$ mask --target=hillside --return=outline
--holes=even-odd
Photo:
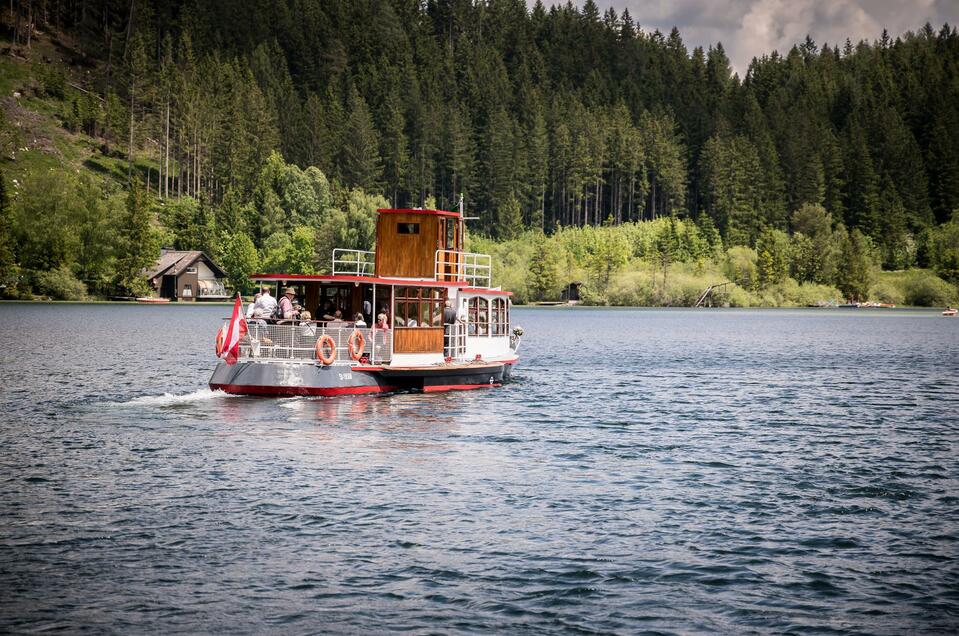
[[[959,37],[951,27],[922,27],[900,39],[834,46],[812,42],[755,60],[744,79],[731,74],[722,46],[687,51],[679,34],[645,33],[626,12],[600,15],[594,6],[527,9],[519,0],[482,4],[461,2],[344,2],[244,3],[242,12],[222,4],[95,2],[51,6],[27,16],[20,4],[4,7],[0,65],[3,213],[0,217],[0,273],[6,296],[144,293],[138,273],[162,244],[208,251],[224,264],[239,289],[253,269],[323,269],[330,246],[369,247],[373,209],[382,204],[452,206],[461,192],[479,221],[472,234],[498,258],[497,271],[524,298],[552,298],[564,282],[582,281],[592,302],[683,304],[693,292],[671,288],[676,280],[693,290],[727,277],[742,283],[734,304],[802,304],[814,297],[886,297],[940,304],[956,297],[959,239],[952,213],[959,208]],[[879,271],[918,268],[934,273],[880,278]],[[533,250],[542,231],[552,236],[549,258]],[[804,285],[821,286],[805,294],[774,291]],[[933,291],[916,295],[904,289],[917,281]]]

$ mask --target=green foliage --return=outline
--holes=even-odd
[[[556,246],[543,235],[535,243],[529,264],[529,276],[527,282],[530,299],[535,301],[554,300],[559,297],[560,289],[559,278],[560,280],[559,265],[556,253]]]
[[[229,285],[234,291],[242,293],[251,287],[250,275],[256,272],[259,267],[259,257],[250,237],[243,233],[232,233],[224,235],[220,238],[215,256],[221,266],[226,271]]]
[[[43,63],[36,66],[34,72],[39,84],[40,91],[44,94],[57,99],[61,100],[65,97],[67,81],[64,69],[60,66],[55,64]]]
[[[784,282],[788,276],[791,253],[789,236],[783,231],[766,228],[761,233],[756,243],[758,278],[759,287],[766,287]]]
[[[741,246],[734,246],[727,250],[724,268],[726,277],[744,289],[751,290],[756,289],[759,285],[758,255],[754,249]]]
[[[140,185],[134,181],[127,195],[125,210],[120,220],[118,242],[115,280],[118,287],[134,296],[146,295],[150,289],[144,274],[145,270],[155,262],[160,248],[160,234],[154,227],[154,202]]]
[[[844,229],[840,228],[840,244],[839,265],[836,282],[837,286],[846,298],[854,300],[866,300],[869,289],[874,279],[878,266],[874,247],[871,241],[857,229],[853,229],[847,236]]]
[[[919,272],[912,275],[907,281],[905,293],[905,304],[916,306],[943,306],[955,304],[958,296],[956,288],[940,278],[931,274]]]
[[[870,297],[877,300],[898,305],[929,306],[938,306],[955,305],[959,297],[959,289],[936,276],[932,271],[917,269],[913,270],[880,273],[875,284],[870,289]]]
[[[58,269],[35,273],[33,284],[34,291],[39,295],[48,297],[55,300],[82,300],[86,298],[87,292],[86,286],[76,277],[68,266],[62,264]]]
[[[522,229],[522,216],[519,202],[515,196],[511,194],[497,209],[496,218],[497,236],[501,239],[506,240],[510,240],[518,236]]]
[[[311,274],[315,272],[315,250],[316,232],[313,228],[306,226],[297,226],[291,234],[277,233],[267,239],[264,245],[262,256],[262,267],[265,271],[273,273],[282,273],[287,272],[294,273]]]
[[[7,187],[5,177],[2,170],[0,170],[0,296],[10,296],[14,294],[17,284],[19,270],[16,257],[16,245],[13,226],[12,211],[7,193]]]
[[[929,243],[930,261],[937,274],[943,278],[955,284],[959,284],[959,209],[953,215],[951,221],[930,232]]]

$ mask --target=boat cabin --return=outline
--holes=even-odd
[[[484,360],[511,355],[510,292],[491,287],[491,256],[463,252],[464,222],[461,212],[420,209],[380,209],[377,215],[375,252],[336,248],[331,256],[331,274],[308,275],[285,273],[258,273],[251,277],[278,298],[289,288],[294,288],[296,302],[311,314],[312,322],[324,334],[330,334],[337,343],[337,358],[350,363],[346,341],[356,329],[364,335],[366,359],[372,364],[420,366],[459,360]],[[447,300],[457,316],[452,325],[443,317]],[[365,326],[357,329],[356,316],[360,315]],[[378,316],[385,316],[386,324],[377,324]]]

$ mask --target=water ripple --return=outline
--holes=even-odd
[[[222,307],[0,306],[0,316],[22,328],[0,334],[4,376],[0,404],[7,416],[0,426],[0,631],[375,633],[389,631],[515,633],[776,633],[851,634],[956,633],[959,629],[959,440],[956,325],[929,312],[524,310],[513,313],[527,331],[515,380],[496,391],[325,399],[259,399],[208,391],[210,337]],[[612,350],[597,331],[619,334]]]

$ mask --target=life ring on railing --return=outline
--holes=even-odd
[[[362,357],[365,346],[365,339],[362,333],[358,330],[354,330],[354,331],[349,338],[348,345],[350,357],[355,361],[359,360]]]
[[[223,347],[225,343],[225,335],[224,328],[222,327],[217,331],[216,342],[216,353],[217,357],[221,356],[223,351]]]
[[[316,341],[315,352],[316,357],[324,366],[328,366],[332,365],[336,358],[336,344],[333,338],[328,335],[323,335]],[[329,356],[325,355],[324,350],[325,346],[329,348]]]

